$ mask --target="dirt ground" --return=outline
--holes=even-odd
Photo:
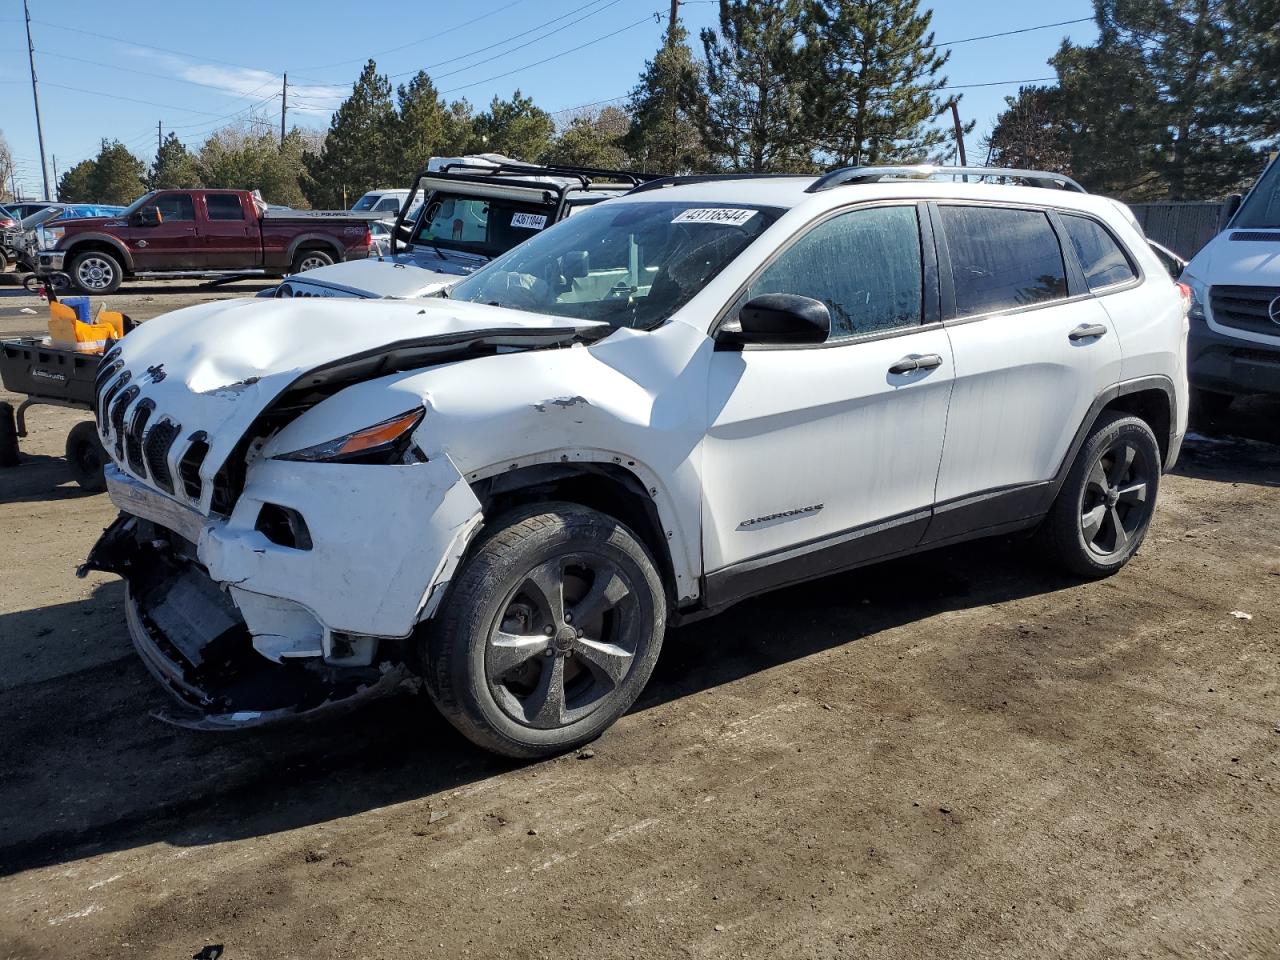
[[[641,703],[586,754],[523,766],[495,760],[462,741],[421,698],[405,697],[342,719],[284,731],[215,735],[169,728],[147,716],[166,701],[131,651],[122,619],[120,582],[98,574],[77,581],[72,571],[114,513],[105,497],[80,494],[59,458],[73,411],[34,409],[22,466],[0,473],[0,959],[50,957],[187,958],[220,943],[228,960],[375,957],[948,957],[1280,957],[1280,404],[1251,403],[1197,430],[1161,491],[1156,522],[1140,555],[1116,578],[1082,585],[1043,570],[1026,544],[986,542],[851,573],[760,598],[670,635],[656,675]],[[254,283],[213,292],[155,283],[111,301],[141,318],[205,297],[253,292]],[[0,289],[0,336],[39,329],[45,314],[34,298]]]

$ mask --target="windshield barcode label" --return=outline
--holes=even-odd
[[[692,208],[682,212],[672,220],[672,224],[687,223],[708,223],[741,226],[748,222],[758,211],[750,209],[734,208]]]
[[[518,212],[513,214],[511,225],[514,228],[540,230],[545,226],[547,219],[546,215],[541,215],[529,213]]]

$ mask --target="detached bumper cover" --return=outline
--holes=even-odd
[[[1280,395],[1280,346],[1224,335],[1210,328],[1203,322],[1192,322],[1189,337],[1188,377],[1192,387],[1234,395],[1267,394]]]

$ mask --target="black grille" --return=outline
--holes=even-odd
[[[168,454],[181,428],[167,419],[162,419],[153,426],[147,434],[143,443],[143,456],[149,473],[154,483],[167,493],[174,494],[174,486],[167,460]]]
[[[119,395],[110,408],[110,421],[115,437],[116,460],[124,459],[124,420],[127,407],[140,393],[138,386],[130,386]]]
[[[202,484],[199,471],[209,451],[206,432],[199,431],[190,437],[190,444],[178,464],[179,477],[186,495],[193,500],[199,500],[202,492]]]
[[[1214,321],[1225,326],[1280,337],[1280,323],[1272,318],[1271,304],[1280,298],[1280,287],[1268,287],[1215,285],[1210,287],[1210,300]],[[1276,303],[1275,315],[1280,318],[1280,303]]]
[[[140,477],[146,477],[146,465],[143,458],[143,441],[148,421],[156,406],[152,400],[143,400],[135,408],[125,436],[125,452],[130,470]]]
[[[1276,365],[1280,365],[1280,351],[1275,350],[1241,349],[1232,349],[1231,354],[1234,358],[1254,362],[1258,362]]]
[[[101,398],[97,411],[99,430],[105,437],[109,411],[113,400],[119,391],[127,385],[131,377],[131,373],[126,370]]]

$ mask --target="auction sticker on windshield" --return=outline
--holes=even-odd
[[[758,211],[753,209],[731,208],[694,208],[683,211],[672,220],[672,224],[687,223],[709,223],[736,226],[741,226],[747,223]]]
[[[514,228],[541,230],[545,225],[548,217],[545,215],[519,212],[513,214],[511,225]]]

